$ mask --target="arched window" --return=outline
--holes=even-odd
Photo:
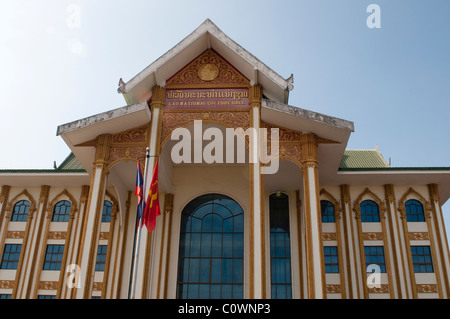
[[[325,223],[330,223],[335,222],[335,208],[333,204],[329,201],[325,200],[321,200],[320,202],[321,206],[321,210],[322,222]]]
[[[291,266],[290,243],[289,218],[289,199],[286,194],[278,193],[270,195],[269,199],[270,215],[270,246],[271,268],[271,295],[272,299],[288,299],[292,298],[291,279]]]
[[[360,206],[361,222],[380,222],[379,209],[377,203],[371,200],[366,200],[362,202],[361,201]]]
[[[70,214],[71,204],[70,202],[66,200],[62,200],[62,201],[57,202],[54,207],[53,212],[52,221],[55,222],[68,222]]]
[[[112,207],[112,203],[110,201],[106,200],[104,202],[102,214],[102,222],[111,222]]]
[[[406,217],[407,222],[421,222],[425,221],[425,218],[424,211],[422,203],[417,200],[411,199],[413,200],[409,200],[405,203]]]
[[[181,219],[179,255],[177,286],[177,298],[185,299],[212,298],[243,298],[243,228],[244,220],[243,211],[239,204],[228,196],[217,194],[207,194],[193,200],[182,210]]]
[[[17,221],[22,222],[22,221],[26,222],[27,220],[28,214],[29,212],[30,202],[26,200],[23,200],[19,201],[14,205],[10,220],[13,221]]]

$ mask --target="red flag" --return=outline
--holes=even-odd
[[[156,216],[160,215],[159,199],[158,184],[158,164],[159,160],[157,160],[154,170],[152,179],[147,200],[144,208],[143,215],[143,224],[145,224],[149,233],[155,229],[156,220]]]

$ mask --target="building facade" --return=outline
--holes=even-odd
[[[67,143],[72,152],[59,167],[47,170],[0,170],[0,177],[0,297],[14,299],[37,298],[153,298],[337,298],[348,299],[371,298],[450,298],[450,257],[441,208],[450,196],[450,168],[394,168],[385,161],[378,150],[345,150],[354,127],[352,122],[288,105],[289,92],[293,89],[292,78],[283,78],[228,37],[208,19],[197,29],[128,82],[120,81],[118,91],[126,100],[126,106],[59,126],[57,134]],[[137,197],[135,193],[137,161],[147,170],[146,181],[151,179],[157,160],[159,167],[159,201],[161,209],[154,232],[141,227],[140,239],[136,240]],[[144,194],[150,190],[147,181]],[[137,247],[139,258],[133,258]],[[134,285],[132,269],[136,269]]]

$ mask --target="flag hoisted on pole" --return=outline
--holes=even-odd
[[[156,221],[156,216],[160,215],[159,195],[158,186],[158,166],[159,160],[157,160],[155,166],[151,183],[148,196],[145,205],[142,218],[142,224],[145,224],[149,233],[155,229]]]
[[[137,169],[136,184],[135,193],[138,197],[138,204],[137,223],[138,228],[139,226],[139,222],[141,218],[143,209],[143,177],[142,172],[141,165],[139,160],[137,160]]]
[[[148,164],[150,156],[150,148],[146,148],[146,154],[145,169],[144,178],[142,181],[142,188],[140,185],[140,176],[141,170],[139,160],[138,163],[138,167],[135,193],[138,197],[137,225],[137,229],[136,242],[135,249],[133,257],[132,276],[129,294],[129,298],[134,299],[135,293],[137,272],[137,268],[139,257],[140,243],[141,235],[141,231],[143,223],[143,214],[145,202],[144,200],[143,193],[146,187],[146,183],[148,172]]]

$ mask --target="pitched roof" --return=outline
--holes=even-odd
[[[61,163],[57,169],[58,170],[62,171],[71,170],[85,170],[81,163],[78,160],[74,155],[72,152],[71,152],[67,158]]]
[[[390,166],[385,160],[377,148],[374,150],[347,150],[345,151],[341,160],[340,169],[357,168],[389,168]]]
[[[198,56],[207,49],[213,49],[234,66],[247,78],[253,83],[258,83],[262,85],[264,94],[271,99],[286,103],[288,102],[289,91],[293,90],[293,76],[286,79],[278,74],[220,30],[210,19],[206,19],[201,25],[180,42],[148,66],[127,82],[120,80],[119,85],[118,92],[122,93],[128,104],[137,103],[148,100],[151,96],[151,88],[155,85],[165,86],[167,80],[171,77],[189,62]]]

